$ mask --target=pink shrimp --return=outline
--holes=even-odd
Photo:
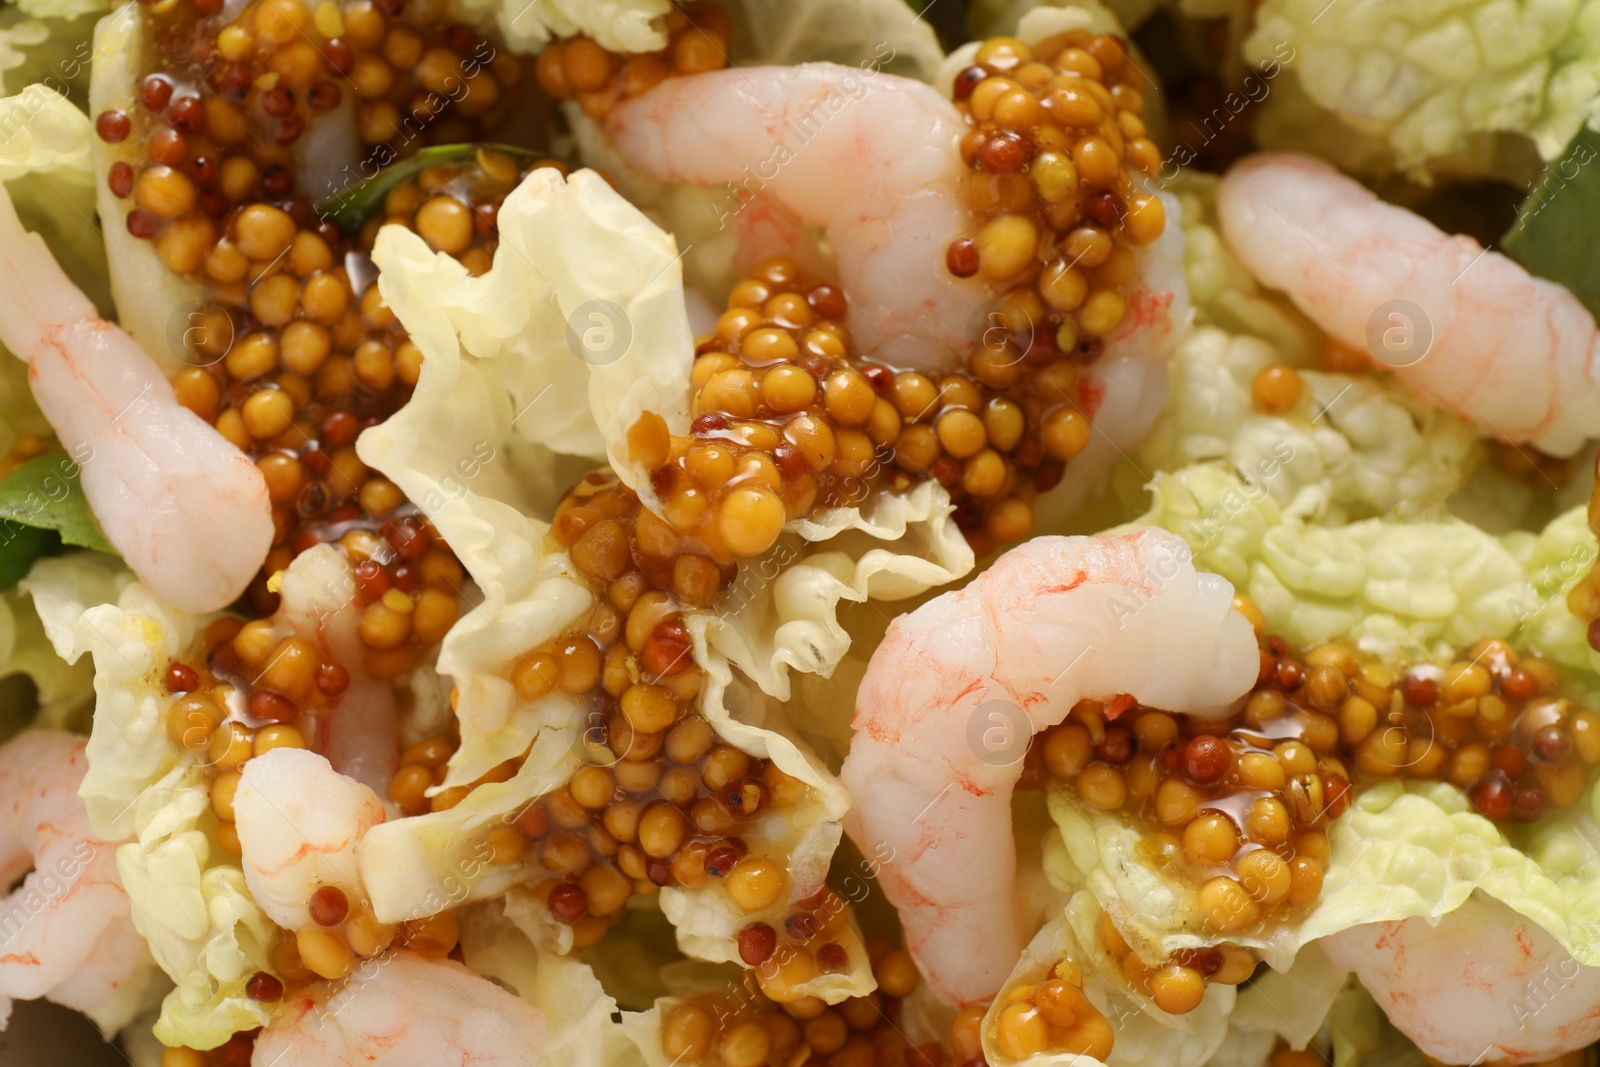
[[[129,900],[122,886],[115,862],[116,843],[99,839],[89,830],[87,808],[76,792],[87,769],[84,738],[55,731],[28,731],[0,747],[0,878],[6,885],[31,868],[19,886],[0,903],[0,1026],[9,1013],[11,1000],[43,997],[89,1013],[107,1005],[122,986],[133,978],[145,958],[145,943],[133,925]]]
[[[1417,396],[1459,415],[1506,442],[1531,443],[1551,454],[1570,455],[1600,432],[1600,347],[1594,318],[1566,288],[1532,276],[1508,257],[1483,249],[1470,237],[1445,234],[1414,213],[1384,202],[1322,160],[1289,154],[1260,154],[1238,163],[1222,180],[1216,199],[1221,226],[1233,251],[1264,285],[1282,289],[1312,320],[1338,340],[1390,368]]]
[[[407,950],[369,960],[341,983],[325,983],[286,1000],[281,1014],[259,1035],[251,1061],[252,1067],[347,1067],[356,1063],[377,1067],[528,1067],[539,1064],[549,1030],[544,1014],[506,990],[452,960],[425,957]]]
[[[742,68],[672,79],[612,109],[605,128],[626,162],[662,180],[737,186],[741,202],[769,198],[808,223],[825,227],[844,289],[851,296],[850,328],[862,348],[893,364],[927,369],[950,365],[979,342],[983,311],[995,293],[981,279],[957,279],[944,269],[946,246],[969,227],[971,219],[958,194],[963,166],[955,145],[967,127],[954,105],[928,84],[825,62],[798,66]]]
[[[848,294],[850,333],[863,352],[892,366],[941,374],[960,369],[990,328],[1001,322],[994,310],[1003,285],[952,276],[944,267],[947,246],[974,225],[960,193],[964,168],[956,145],[967,128],[955,106],[928,85],[893,76],[824,63],[735,69],[669,80],[612,110],[605,128],[624,161],[662,180],[730,184],[742,204],[728,221],[740,238],[741,265],[756,251],[787,253],[809,268],[817,247],[797,229],[798,223],[824,227],[842,289]],[[1039,501],[1037,514],[1043,527],[1074,511],[1086,495],[1099,489],[1112,462],[1139,444],[1166,399],[1166,360],[1187,329],[1190,317],[1178,201],[1163,196],[1169,222],[1160,240],[1138,254],[1136,273],[1126,294],[1128,313],[1068,401],[1096,421],[1088,449],[1070,463],[1063,483]]]
[[[309,900],[317,889],[326,885],[340,889],[351,903],[366,898],[356,859],[356,849],[367,830],[386,820],[385,805],[371,789],[333,770],[326,758],[304,749],[283,748],[270,751],[247,762],[239,779],[234,805],[245,879],[253,898],[270,919],[286,929],[297,930],[311,925]]]
[[[1600,967],[1579,965],[1546,930],[1494,899],[1475,892],[1462,906],[1433,924],[1421,918],[1356,926],[1319,941],[1335,964],[1354,971],[1394,1024],[1427,1055],[1448,1064],[1489,1063],[1516,1065],[1544,1062],[1600,1040]]]
[[[1024,943],[1015,901],[1015,850],[1009,827],[1011,797],[1031,735],[1062,721],[1077,701],[1130,695],[1141,703],[1201,715],[1216,713],[1251,689],[1260,665],[1251,625],[1232,608],[1232,587],[1222,578],[1194,570],[1184,541],[1162,530],[1145,529],[1119,536],[1035,538],[1008,552],[961,591],[946,594],[895,621],[874,654],[858,691],[852,747],[840,775],[854,797],[845,828],[866,855],[887,856],[880,882],[901,916],[909,948],[938,996],[960,1005],[994,995],[1014,965]]]
[[[98,318],[92,303],[71,283],[38,235],[24,231],[6,192],[0,186],[0,343],[28,364],[33,397],[80,469],[83,491],[107,538],[144,583],[176,608],[198,612],[220,609],[238,597],[258,570],[274,537],[265,477],[243,453],[178,401],[171,386],[148,355],[121,329]]]

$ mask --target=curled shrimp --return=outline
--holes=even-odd
[[[1221,181],[1216,202],[1223,232],[1235,254],[1264,285],[1281,290],[1329,335],[1390,368],[1416,395],[1481,427],[1487,433],[1514,444],[1529,443],[1553,455],[1571,455],[1589,438],[1600,436],[1600,350],[1594,318],[1566,288],[1532,276],[1510,258],[1482,248],[1472,237],[1445,234],[1416,214],[1382,201],[1324,161],[1304,156],[1274,153],[1253,156],[1235,165]]]
[[[1319,941],[1335,964],[1353,971],[1395,1025],[1429,1057],[1447,1064],[1490,1063],[1514,1065],[1540,1063],[1600,1040],[1600,967],[1579,965],[1545,929],[1493,898],[1475,892],[1463,905],[1432,924],[1424,918],[1359,925]]]
[[[19,886],[0,903],[0,1026],[9,1012],[11,999],[48,998],[89,1014],[109,1005],[121,986],[133,979],[146,957],[145,943],[133,926],[130,903],[115,866],[116,843],[101,840],[90,831],[86,806],[77,792],[87,768],[84,738],[56,731],[28,731],[0,747],[0,878],[6,885],[31,868]]]
[[[963,1006],[994,996],[1018,958],[1023,942],[1015,896],[1015,849],[1010,827],[1011,797],[1031,735],[1062,721],[1077,701],[1131,695],[1142,704],[1201,715],[1216,712],[1250,690],[1259,670],[1259,654],[1250,624],[1232,608],[1232,588],[1222,577],[1195,571],[1185,542],[1163,530],[1145,529],[1118,536],[1035,538],[1003,555],[964,589],[943,595],[893,623],[871,660],[858,690],[852,747],[840,775],[854,797],[844,825],[864,854],[884,857],[880,882],[903,922],[908,947],[939,997]]]
[[[246,882],[256,902],[274,923],[294,931],[311,925],[310,898],[320,886],[334,886],[354,902],[364,897],[355,851],[366,831],[387,818],[384,804],[371,789],[334,771],[326,758],[304,749],[282,748],[269,751],[245,763],[235,795],[234,808]]]
[[[453,960],[433,958],[402,950],[367,961],[342,982],[320,984],[299,995],[286,998],[281,1014],[260,1033],[251,1061],[253,1067],[341,1067],[358,1063],[378,1067],[526,1067],[539,1063],[549,1029],[544,1015],[526,1002]]]
[[[896,367],[941,374],[958,370],[999,319],[991,310],[1002,290],[980,276],[961,280],[944,269],[946,247],[973,226],[959,191],[965,170],[956,145],[967,128],[956,106],[929,86],[904,78],[826,63],[739,69],[669,79],[612,109],[605,125],[616,151],[627,163],[661,180],[735,185],[740,206],[727,223],[740,239],[740,257],[784,251],[806,264],[817,251],[794,224],[824,226],[842,288],[850,295],[848,324],[860,351]],[[1068,466],[1066,479],[1039,504],[1039,522],[1045,526],[1073,511],[1086,494],[1098,489],[1110,464],[1140,442],[1166,401],[1166,359],[1187,329],[1190,317],[1178,202],[1163,194],[1168,223],[1160,240],[1140,253],[1127,294],[1128,315],[1108,337],[1100,358],[1064,399],[1092,419],[1096,430],[1086,450]]]
[[[741,68],[671,79],[613,108],[605,126],[618,152],[630,164],[662,180],[738,186],[740,201],[759,205],[764,197],[827,232],[843,288],[851,297],[849,328],[862,349],[894,365],[926,369],[953,368],[979,341],[983,311],[995,294],[984,280],[955,278],[944,267],[946,246],[969,227],[970,215],[958,196],[963,167],[956,144],[967,128],[955,106],[930,86],[905,78],[823,62],[797,66]]]
[[[199,612],[220,609],[239,597],[260,566],[274,538],[270,504],[263,475],[243,453],[177,400],[172,387],[146,353],[123,330],[98,318],[92,303],[70,282],[38,235],[25,232],[5,191],[0,191],[0,343],[28,364],[31,392],[61,441],[80,466],[83,491],[106,536],[141,580],[163,599],[182,610]]]

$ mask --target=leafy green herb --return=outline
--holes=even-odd
[[[1600,219],[1600,134],[1584,126],[1562,157],[1548,165],[1521,205],[1516,222],[1501,240],[1502,249],[1534,274],[1566,286],[1594,314],[1600,318],[1600,243],[1594,239],[1594,220]]]
[[[79,466],[63,452],[55,451],[27,460],[0,480],[0,592],[12,588],[26,573],[35,559],[60,552],[64,546],[75,546],[115,554],[89,509],[79,478]]]
[[[472,159],[481,147],[525,159],[553,159],[549,154],[518,147],[496,144],[456,144],[430,147],[378,171],[374,176],[319,204],[317,210],[320,217],[331,221],[347,230],[356,229],[369,217],[381,210],[387,193],[431,165],[444,162],[460,162]]]
[[[59,553],[62,546],[60,537],[55,531],[26,526],[6,520],[0,520],[0,593],[11,590],[26,576],[33,562],[39,558]]]

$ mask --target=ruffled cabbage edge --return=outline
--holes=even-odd
[[[73,556],[39,561],[25,580],[58,653],[70,663],[90,653],[95,665],[96,709],[88,745],[89,769],[81,788],[95,832],[113,840],[133,839],[117,850],[117,866],[131,903],[134,926],[148,943],[154,960],[177,986],[165,998],[154,1032],[164,1043],[205,1049],[220,1046],[233,1032],[264,1026],[270,1016],[261,1004],[244,993],[251,975],[267,968],[273,928],[250,897],[240,867],[216,845],[205,770],[176,760],[167,741],[164,714],[170,698],[160,681],[168,663],[188,649],[204,619],[176,612],[157,600],[127,572],[101,566],[72,580]]]
[[[67,42],[75,33],[76,23],[27,21],[0,31],[0,67],[6,62],[7,37],[41,53],[33,59],[26,52],[12,55],[24,72],[39,79],[0,101],[0,176],[25,228],[40,235],[71,280],[106,314],[111,310],[105,245],[93,221],[96,205],[96,185],[92,151],[97,140],[89,116],[68,98],[81,71],[87,68],[90,56],[87,41]],[[50,65],[39,70],[47,57]],[[67,55],[55,54],[70,47]]]
[[[0,687],[13,678],[26,678],[33,687],[35,700],[25,702],[23,693],[10,693],[8,688],[0,688],[5,709],[0,718],[0,736],[28,726],[85,731],[90,723],[94,700],[92,664],[86,663],[69,664],[55,651],[41,619],[40,597],[47,601],[55,594],[41,582],[31,587],[25,578],[18,588],[0,595]],[[90,553],[72,553],[73,569],[83,568],[90,582],[98,572],[109,571],[117,565],[110,558]]]
[[[687,429],[689,371],[693,353],[675,242],[591,171],[565,178],[546,169],[534,172],[508,197],[498,216],[501,240],[491,271],[477,279],[400,227],[383,228],[374,251],[381,293],[426,356],[417,388],[405,408],[361,436],[357,450],[424,510],[474,580],[483,599],[445,638],[437,667],[456,682],[462,741],[443,786],[470,783],[507,758],[528,752],[522,771],[508,782],[480,787],[455,809],[375,827],[363,845],[363,862],[408,871],[379,903],[380,914],[408,914],[454,878],[471,900],[497,894],[515,879],[503,872],[461,878],[464,840],[566,781],[585,745],[581,705],[564,694],[520,702],[506,676],[517,657],[583,622],[595,604],[567,554],[548,544],[548,523],[563,488],[603,459],[648,503],[654,491],[620,444],[641,411],[655,411],[679,434]],[[874,493],[858,507],[835,508],[795,523],[765,558],[743,564],[739,581],[708,611],[686,613],[698,664],[709,673],[701,710],[723,738],[808,784],[807,825],[789,856],[793,884],[819,889],[847,801],[820,760],[791,738],[779,704],[788,698],[790,669],[827,675],[849,648],[850,636],[836,618],[842,604],[911,596],[964,575],[974,562],[942,488],[929,481],[902,496]],[[736,959],[736,912],[718,888],[663,891],[661,905],[677,922],[684,949],[712,959]],[[557,951],[571,940],[524,891],[516,891],[510,911]],[[568,333],[592,323],[632,335],[603,353]]]

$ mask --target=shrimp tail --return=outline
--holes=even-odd
[[[0,274],[7,297],[0,301],[0,343],[23,358],[49,344],[48,324],[93,320],[98,314],[92,303],[68,278],[58,265],[41,236],[25,230],[4,187],[0,183],[0,248],[7,249],[0,257]]]

